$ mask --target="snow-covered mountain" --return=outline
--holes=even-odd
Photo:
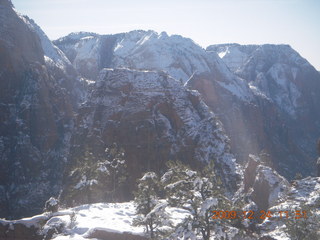
[[[319,120],[317,105],[318,98],[316,93],[319,88],[319,75],[311,65],[289,46],[285,45],[252,45],[242,46],[238,44],[229,44],[210,46],[205,50],[191,40],[180,36],[169,36],[164,32],[159,34],[153,31],[134,31],[112,35],[99,35],[91,33],[74,33],[53,42],[64,51],[75,68],[84,76],[96,80],[100,70],[106,67],[125,67],[133,69],[162,70],[183,83],[189,88],[198,90],[206,103],[220,118],[231,141],[231,147],[232,151],[240,162],[246,161],[250,153],[259,154],[264,151],[270,155],[270,160],[279,171],[287,177],[292,178],[298,170],[305,174],[311,173],[314,169],[312,163],[315,156],[314,143],[319,134],[318,130]],[[303,125],[306,129],[300,126],[302,121],[307,121]]]
[[[305,80],[307,77],[302,75],[311,72],[316,76],[316,71],[310,64],[288,45],[272,45],[268,44],[264,45],[244,45],[244,46],[233,44],[230,45],[227,44],[221,45],[208,46],[207,51],[214,54],[218,54],[231,70],[237,75],[248,81],[250,88],[259,95],[264,96],[274,102],[281,110],[294,117],[300,109],[307,107],[302,105],[301,98],[303,93],[302,90],[302,85],[308,86],[306,85],[315,80],[311,79]]]
[[[159,34],[153,31],[147,31],[138,30],[114,35],[100,35],[82,32],[78,33],[74,33],[53,42],[65,52],[76,69],[86,77],[90,77],[94,80],[96,79],[100,70],[104,68],[126,68],[164,71],[174,78],[185,84],[193,75],[199,75],[214,76],[215,80],[219,81],[222,86],[233,94],[243,99],[247,100],[251,98],[250,90],[247,85],[243,83],[241,79],[233,75],[217,55],[209,54],[202,48],[190,39],[175,35],[169,36],[164,32]]]
[[[318,103],[320,99],[319,91],[320,87],[320,76],[313,66],[288,45],[246,45],[242,46],[237,44],[225,44],[221,45],[214,45],[207,48],[209,54],[218,54],[233,72],[247,82],[250,88],[257,99],[255,103],[262,115],[262,119],[256,121],[268,136],[266,141],[264,141],[263,146],[273,157],[276,151],[276,159],[283,159],[283,162],[278,160],[273,162],[282,166],[278,170],[290,178],[289,174],[282,170],[286,167],[290,172],[290,168],[297,166],[295,173],[300,168],[302,173],[313,172],[315,153],[315,143],[320,134],[319,129],[319,121],[320,117],[319,113],[320,107]],[[246,127],[250,130],[250,125]]]
[[[33,20],[26,16],[21,15],[17,12],[18,16],[24,21],[31,30],[35,32],[40,39],[42,48],[43,48],[45,59],[47,62],[55,64],[59,67],[66,71],[66,69],[71,67],[71,63],[70,62],[63,52],[57,47],[53,44],[42,30]]]
[[[70,97],[71,97],[73,106],[76,107],[84,98],[86,94],[86,89],[85,83],[82,83],[87,79],[81,78],[69,60],[63,52],[56,46],[51,42],[47,36],[37,24],[31,19],[27,16],[23,16],[17,12],[17,15],[25,22],[29,29],[33,32],[39,37],[42,49],[43,49],[45,63],[49,73],[51,75],[58,81],[59,85],[63,90],[67,92]]]

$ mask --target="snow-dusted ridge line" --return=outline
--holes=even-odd
[[[50,59],[46,61],[50,61],[53,63],[59,66],[60,68],[65,69],[67,65],[71,65],[70,61],[68,59],[62,51],[52,43],[40,27],[31,19],[29,17],[16,12],[18,16],[22,19],[31,30],[35,32],[40,39],[41,43],[45,56],[46,57]]]
[[[205,75],[215,80],[227,82],[220,85],[244,101],[252,101],[253,95],[246,83],[231,73],[222,60],[214,53],[208,54],[205,49],[196,43],[191,39],[183,37],[179,35],[169,35],[165,32],[158,33],[152,30],[147,31],[141,30],[136,30],[128,32],[110,35],[101,35],[83,32],[78,33],[74,33],[53,42],[65,51],[71,53],[73,66],[81,72],[85,69],[93,77],[98,75],[100,70],[105,67],[138,69],[159,70],[165,71],[171,76],[185,84],[189,80],[195,75]],[[105,57],[109,59],[109,65],[103,66]],[[220,76],[217,80],[215,74]],[[105,46],[107,41],[108,47]]]

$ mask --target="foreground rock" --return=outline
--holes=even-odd
[[[284,177],[280,175],[270,167],[264,166],[260,159],[250,154],[249,161],[246,166],[244,173],[244,191],[247,196],[255,203],[257,207],[257,211],[266,210],[274,205],[281,199],[286,195],[289,190],[290,185],[288,181]]]

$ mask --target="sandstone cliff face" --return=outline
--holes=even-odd
[[[0,151],[1,155],[0,162],[0,217],[18,217],[41,211],[47,197],[58,191],[59,176],[63,163],[64,152],[66,148],[65,143],[68,137],[67,133],[71,123],[72,111],[69,98],[58,82],[49,72],[45,64],[44,53],[40,40],[36,33],[32,31],[24,21],[11,7],[8,1],[1,0],[0,5],[0,64],[1,68],[0,81],[0,110],[1,114],[0,139]]]
[[[200,98],[198,92],[186,90],[181,83],[162,72],[142,71],[124,69],[102,70],[99,80],[95,84],[89,98],[79,109],[75,133],[72,137],[72,147],[69,167],[66,171],[64,192],[61,197],[68,201],[68,196],[81,180],[82,175],[71,175],[79,166],[79,156],[89,149],[97,157],[94,161],[103,161],[105,148],[115,142],[125,149],[127,165],[130,172],[129,177],[129,194],[133,188],[135,181],[143,172],[152,170],[161,173],[165,167],[165,162],[169,160],[179,160],[197,167],[211,160],[216,160],[217,172],[229,190],[235,190],[239,175],[238,170],[230,151],[227,138],[220,123]],[[74,203],[69,202],[70,205],[84,202],[87,197],[83,194],[76,198]],[[88,174],[85,181],[90,181],[98,186],[92,188],[98,189],[101,184],[97,179],[91,179]],[[109,196],[102,196],[97,198],[91,198],[90,202],[105,200]],[[100,196],[95,192],[94,197]]]
[[[283,117],[278,107],[269,100],[259,96],[253,96],[250,101],[244,101],[237,96],[232,94],[224,88],[210,76],[195,76],[188,81],[188,87],[199,91],[207,105],[216,112],[217,116],[221,119],[227,134],[230,138],[231,149],[239,162],[245,162],[249,154],[253,153],[258,155],[265,153],[268,155],[268,163],[283,175],[289,178],[294,177],[295,172],[303,171],[303,173],[312,172],[312,166],[311,162],[303,162],[299,159],[307,159],[305,154],[300,147],[293,143],[289,130],[287,119]],[[295,126],[298,127],[301,125],[297,122]]]

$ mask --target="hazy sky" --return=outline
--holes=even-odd
[[[106,34],[124,32],[136,29],[153,30],[160,32],[165,31],[169,34],[177,34],[191,38],[203,47],[213,44],[234,42],[242,44],[282,43],[289,44],[320,71],[320,0],[12,0],[17,10],[35,20],[52,40],[76,31],[88,31]]]

